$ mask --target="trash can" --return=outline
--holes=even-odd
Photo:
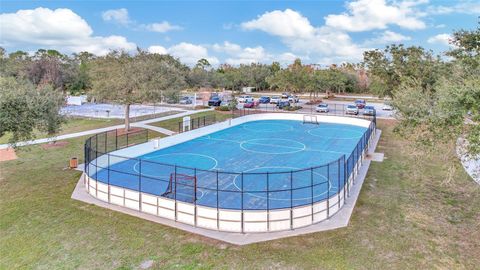
[[[74,169],[78,167],[78,159],[76,157],[72,157],[70,160],[70,161],[69,165],[70,169]]]

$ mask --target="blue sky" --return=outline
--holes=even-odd
[[[480,2],[467,0],[458,1],[408,0],[355,0],[347,1],[134,1],[0,1],[0,44],[10,52],[19,49],[31,52],[41,48],[52,48],[67,53],[89,51],[99,55],[105,54],[111,49],[134,51],[137,46],[155,53],[170,53],[190,65],[202,58],[207,58],[212,64],[227,63],[234,64],[257,62],[270,63],[277,60],[286,65],[298,57],[305,62],[325,65],[347,61],[360,61],[364,50],[384,47],[388,44],[399,43],[422,46],[438,53],[449,49],[448,39],[453,30],[462,28],[471,29],[476,26],[480,12]]]

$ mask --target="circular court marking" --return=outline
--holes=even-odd
[[[300,152],[306,150],[306,145],[300,142],[293,140],[288,139],[270,138],[266,139],[253,139],[241,142],[240,144],[240,148],[246,151],[255,153],[268,154],[288,154]]]
[[[323,192],[312,197],[311,196],[300,198],[292,198],[291,200],[305,200],[322,196],[333,189],[337,189],[336,187],[334,188],[330,180],[328,179],[323,175],[318,173],[319,172],[314,172],[314,174],[326,180],[330,183],[329,186],[330,187],[328,191],[327,190]],[[251,172],[255,170],[262,169],[278,169],[295,170],[300,170],[300,169],[296,167],[278,166],[265,166],[263,167],[259,167],[246,170],[243,172]],[[274,198],[258,195],[253,193],[245,192],[245,193],[250,195],[250,196],[259,198],[264,199],[274,200],[281,201],[291,201],[289,200],[291,199]],[[232,181],[235,188],[239,190],[241,193],[241,188],[237,185],[236,181],[239,176],[238,174]],[[275,190],[271,191],[269,192],[274,192]],[[265,173],[267,172],[266,170]],[[270,172],[272,171],[267,171]],[[276,172],[271,172],[274,173]]]
[[[214,158],[210,156],[200,154],[192,153],[172,153],[168,154],[164,154],[147,157],[143,158],[144,160],[148,159],[159,158],[157,157],[166,158],[171,162],[172,160],[172,156],[175,156],[178,160],[178,158],[182,160],[182,162],[186,162],[185,156],[198,156],[205,159],[210,161],[210,162],[214,165],[209,168],[205,168],[205,170],[211,170],[216,168],[218,164],[218,161]],[[141,175],[154,178],[158,178],[163,177],[169,179],[170,179],[170,175],[153,174],[149,174],[142,171]],[[139,161],[138,161],[133,165],[133,169],[136,173],[140,174],[138,167]],[[200,193],[199,195],[198,193],[197,200],[201,199],[204,195],[204,192],[200,189],[196,189],[198,190],[196,191]],[[189,195],[189,194],[178,193],[178,194]],[[166,162],[159,162],[162,163],[168,163]],[[160,164],[161,167],[164,164]]]
[[[329,128],[319,127],[317,128],[308,130],[307,133],[313,136],[329,139],[358,139],[362,137],[364,133],[359,131],[346,129],[334,128]],[[325,130],[335,130],[335,136],[325,136],[323,131],[327,131]],[[355,134],[359,134],[356,137]]]
[[[165,165],[168,164],[177,164],[176,160],[181,161],[182,165],[186,167],[190,167],[195,168],[204,167],[200,169],[207,170],[211,170],[216,168],[219,162],[214,158],[210,156],[201,154],[193,153],[171,153],[167,154],[163,154],[145,157],[144,156],[143,160],[158,158],[162,159],[155,161],[164,164],[159,164],[159,166],[174,166],[172,165]],[[204,164],[201,164],[204,166],[198,166],[198,160],[192,161],[196,163],[191,166],[187,166],[188,162],[192,162],[191,157],[192,156],[197,156],[203,159]],[[146,173],[142,171],[141,175],[154,178],[159,178],[163,177],[164,178],[169,179],[170,175],[152,174]],[[139,161],[137,161],[133,166],[133,170],[137,173],[141,174],[138,169]],[[198,189],[201,194],[197,197],[199,199],[203,197],[204,193],[202,190]],[[167,161],[161,160],[163,159]]]
[[[246,124],[243,124],[242,127],[244,129],[253,132],[270,132],[268,133],[275,132],[292,131],[293,127],[287,124],[273,123],[250,123]]]

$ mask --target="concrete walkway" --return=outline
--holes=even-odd
[[[19,142],[15,145],[22,146],[38,144],[46,143],[54,141],[62,140],[91,135],[117,129],[125,127],[122,123],[121,125],[118,125],[102,128],[90,130],[74,133],[39,139],[31,140],[29,141]],[[130,124],[134,127],[141,127],[153,130],[167,135],[171,135],[175,132],[165,129],[148,125],[147,124],[176,118],[207,111],[211,111],[213,109],[206,109],[202,110],[187,111],[180,113],[142,121]],[[6,149],[11,146],[8,144],[0,144],[0,149]]]
[[[131,126],[133,126],[138,127],[151,130],[171,136],[169,135],[172,135],[176,133],[176,132],[160,127],[149,125],[141,123],[136,123]]]

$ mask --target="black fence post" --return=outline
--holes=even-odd
[[[139,188],[139,210],[141,213],[142,209],[142,197],[141,180],[142,175],[141,171],[142,172],[141,160],[140,158],[138,159],[139,165],[139,186],[138,184]]]
[[[267,171],[267,177],[266,181],[267,187],[267,231],[271,230],[270,229],[270,223],[269,225],[270,217],[270,212],[269,195],[269,175]]]
[[[175,220],[176,222],[178,218],[177,211],[177,166],[175,163],[174,168],[174,175],[173,180],[171,176],[170,178],[174,181],[174,190],[175,188],[174,195],[174,202],[175,216]]]
[[[108,201],[110,204],[111,200],[111,196],[110,193],[111,195],[110,182],[110,154],[107,153],[107,185],[108,191],[107,189],[108,193]]]
[[[330,166],[328,163],[327,168],[327,219],[329,218],[330,206],[330,199],[329,201],[330,195],[330,177],[329,166]]]
[[[95,193],[97,199],[98,197],[98,134],[96,134],[95,137],[95,173]]]
[[[216,171],[216,204],[217,222],[217,229],[219,229],[220,222],[219,207],[219,181],[218,183],[219,177],[219,173],[217,169]]]
[[[310,168],[310,173],[311,187],[310,185],[311,191],[311,214],[312,224],[314,221],[314,203],[314,187],[313,172],[313,168]]]
[[[340,185],[341,187],[340,180],[340,159],[338,159],[337,162],[337,175],[338,183],[337,187],[338,201],[338,207],[340,210],[340,193],[341,195],[340,190]]]
[[[115,150],[118,150],[118,129],[115,129]]]
[[[241,195],[241,232],[244,233],[244,182],[243,171],[241,174],[241,191],[240,189]]]
[[[197,226],[197,179],[197,170],[198,169],[194,168],[194,226]]]
[[[290,173],[290,229],[293,229],[294,223],[293,218],[293,183],[292,170]],[[268,176],[268,171],[267,174]]]

